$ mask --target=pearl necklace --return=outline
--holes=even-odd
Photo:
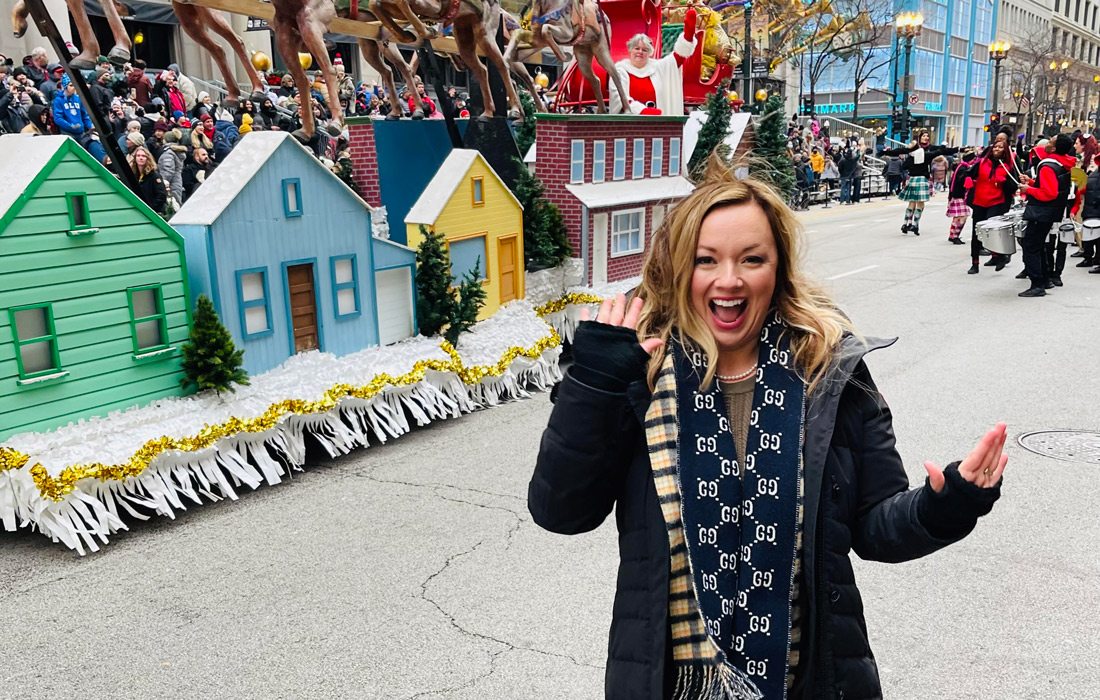
[[[741,373],[734,375],[726,375],[716,374],[717,379],[723,382],[729,383],[741,381],[751,376],[757,369],[758,365],[754,364],[747,370]]]

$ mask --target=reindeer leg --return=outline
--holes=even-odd
[[[588,46],[575,46],[574,53],[578,68],[592,89],[597,103],[597,112],[601,114],[608,112],[604,99],[601,84],[594,71],[592,64],[592,55]]]
[[[382,58],[382,42],[378,40],[371,40],[359,38],[357,42],[364,59],[380,76],[387,94],[391,95],[395,94],[396,89],[392,70]],[[401,111],[396,101],[391,101],[390,114],[386,119],[400,119]]]
[[[437,36],[438,32],[433,24],[430,28],[424,24],[419,16],[415,13],[406,0],[400,0],[398,6],[401,13],[405,19],[409,23],[420,40],[429,40]]]
[[[495,115],[495,106],[488,83],[488,71],[478,58],[476,48],[481,38],[474,35],[481,29],[475,29],[469,19],[459,18],[465,21],[456,21],[454,25],[454,34],[461,59],[473,75],[481,88],[483,110],[477,119],[484,120],[490,120]]]
[[[66,0],[73,22],[76,26],[82,47],[82,51],[75,57],[71,59],[70,64],[73,68],[80,70],[93,70],[100,51],[100,47],[84,8],[82,0]]]
[[[618,92],[621,104],[620,113],[629,113],[629,101],[628,94],[622,83],[621,77],[615,67],[614,61],[611,56],[608,41],[604,33],[600,31],[600,37],[598,42],[592,46],[593,53],[600,66],[604,68]]]
[[[373,14],[393,36],[395,42],[410,44],[417,42],[417,37],[400,26],[395,21],[385,5],[385,0],[370,0],[368,7],[371,14]]]
[[[201,47],[210,54],[218,68],[226,85],[227,97],[226,101],[228,106],[235,108],[239,101],[239,90],[237,84],[223,48],[207,32],[203,16],[203,8],[195,5],[173,2],[173,8],[184,32]]]
[[[127,31],[118,12],[118,8],[113,0],[105,0],[101,4],[113,36],[114,44],[107,55],[112,64],[121,66],[130,60],[132,45]]]
[[[546,108],[529,73],[523,63],[517,59],[518,47],[520,32],[513,32],[511,38],[503,56],[503,60],[508,66],[511,72],[532,97],[538,112],[545,112]],[[521,109],[521,119],[523,118]]]
[[[400,71],[406,85],[414,86],[415,69],[408,63],[404,59],[396,47],[390,43],[383,44],[382,52],[385,58]],[[391,113],[386,119],[400,119],[403,113],[398,101],[396,88],[393,82],[392,71],[389,75],[390,82],[385,85],[387,92],[391,97]],[[412,115],[412,119],[424,119],[423,103],[418,92],[414,90],[413,97],[416,107]],[[414,52],[413,59],[417,60],[418,55]]]
[[[546,46],[550,48],[560,63],[564,65],[568,60],[558,43],[555,36],[551,24],[542,25],[539,32]]]
[[[28,27],[27,19],[29,11],[23,0],[17,0],[12,9],[11,16],[14,38],[18,39],[23,37]]]
[[[236,34],[232,27],[222,14],[211,9],[194,6],[199,10],[198,17],[205,22],[210,29],[226,41],[244,68],[251,84],[253,92],[252,100],[262,100],[266,91],[262,80],[246,54],[245,45],[242,38]],[[223,72],[223,77],[228,87],[229,83],[237,84],[231,72]],[[172,4],[175,9],[180,3],[173,0]]]
[[[299,108],[299,117],[302,124],[301,128],[293,132],[293,136],[304,144],[308,144],[314,137],[316,127],[312,111],[312,99],[310,95],[310,85],[305,71],[301,66],[298,59],[298,52],[300,44],[300,39],[296,27],[282,22],[277,15],[273,23],[276,47],[285,62],[298,90]]]
[[[508,102],[513,109],[519,120],[523,119],[523,109],[507,66],[494,39],[496,31],[490,36],[487,31],[482,31],[479,40],[482,51],[491,63],[504,84]]]
[[[333,124],[329,125],[329,131],[333,136],[337,136],[343,131],[344,123],[344,116],[342,107],[340,103],[336,77],[324,43],[323,32],[328,23],[320,18],[314,18],[305,23],[305,30],[301,35],[306,48],[317,60],[325,78]]]

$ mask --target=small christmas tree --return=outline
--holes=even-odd
[[[443,245],[444,239],[443,235],[430,230],[421,224],[420,229],[422,240],[418,247],[416,258],[417,269],[416,274],[418,330],[424,336],[435,336],[450,320],[454,300],[451,288],[451,269],[449,255]]]
[[[183,359],[182,366],[186,376],[180,381],[184,387],[195,386],[198,391],[213,390],[219,394],[225,391],[234,391],[234,384],[249,385],[248,373],[242,368],[243,350],[237,349],[228,331],[221,322],[210,299],[204,295],[200,295],[197,302],[189,340],[182,348]]]
[[[723,162],[729,162],[729,146],[724,142],[730,133],[730,122],[732,111],[727,96],[726,84],[722,83],[718,89],[707,95],[704,107],[707,118],[700,130],[697,142],[688,164],[688,170],[693,180],[697,182],[701,181],[707,163],[712,153],[716,152]]]
[[[459,336],[473,326],[477,321],[477,316],[486,299],[487,294],[482,282],[479,257],[473,269],[466,272],[459,288],[457,301],[453,297],[449,324],[444,337],[454,346],[458,345]]]
[[[525,264],[528,272],[555,267],[563,262],[572,252],[567,236],[567,230],[561,213],[555,204],[546,199],[543,183],[523,164],[519,164],[514,193],[524,208],[523,219]]]
[[[794,189],[795,179],[791,158],[788,153],[783,99],[778,95],[772,95],[764,104],[760,117],[755,121],[755,143],[753,157],[749,164],[750,174],[754,177],[768,182],[786,198],[790,197]]]
[[[520,90],[518,94],[523,111],[523,121],[517,124],[515,128],[515,140],[521,157],[525,157],[531,146],[535,142],[536,124],[536,105],[530,94],[524,90]]]
[[[343,151],[338,154],[337,159],[332,167],[332,171],[336,174],[338,178],[346,184],[351,190],[357,194],[361,194],[354,180],[352,159],[347,151]]]

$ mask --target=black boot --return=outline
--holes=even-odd
[[[1046,295],[1045,290],[1041,287],[1032,287],[1018,294],[1019,297],[1042,297]]]
[[[968,274],[979,274],[980,269],[976,261],[968,270]]]

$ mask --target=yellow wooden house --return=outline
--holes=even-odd
[[[479,152],[468,149],[455,149],[449,155],[405,218],[408,246],[415,249],[421,241],[420,226],[442,234],[449,252],[455,285],[466,272],[478,265],[487,293],[486,302],[478,317],[484,320],[497,311],[503,303],[525,296],[522,205]]]

